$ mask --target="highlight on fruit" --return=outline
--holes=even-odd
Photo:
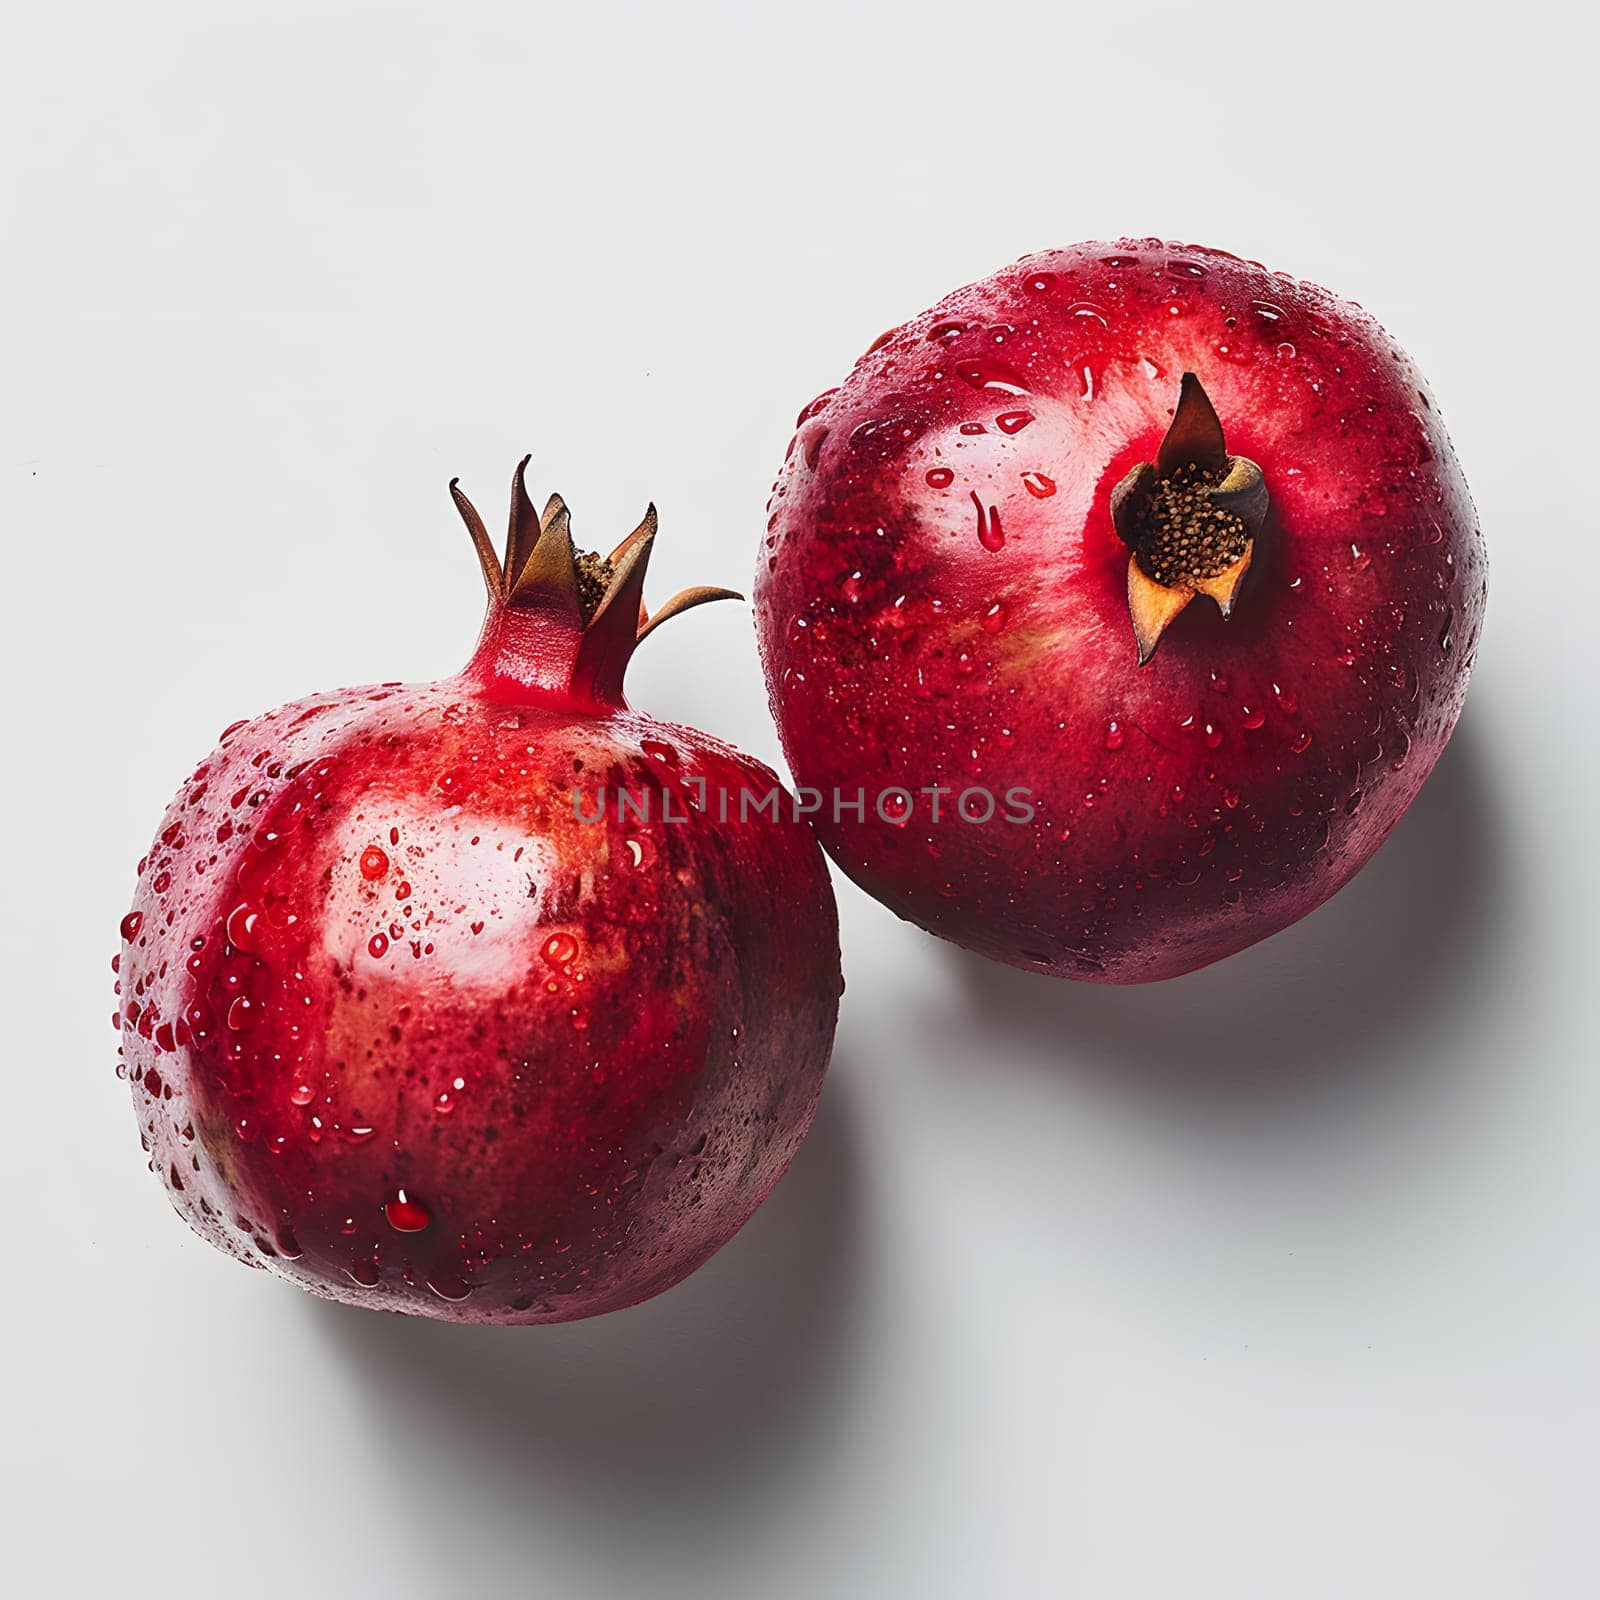
[[[1026,826],[974,831],[949,818],[817,814],[812,823],[839,866],[898,915],[997,961],[1064,977],[1122,984],[1178,976],[1247,947],[1309,913],[1361,869],[1412,801],[1456,725],[1481,630],[1486,595],[1484,544],[1465,482],[1431,393],[1407,355],[1366,311],[1320,288],[1218,250],[1146,240],[1081,244],[1029,257],[957,292],[874,342],[843,381],[803,408],[773,491],[754,602],[770,700],[796,784],[823,792],[884,785],[1026,787],[1034,813]]]
[[[768,796],[779,788],[771,771],[713,737],[629,710],[622,684],[637,645],[669,617],[730,591],[688,589],[648,612],[643,596],[656,512],[604,556],[575,549],[568,507],[555,495],[535,514],[522,463],[513,477],[508,537],[497,552],[472,504],[451,484],[489,593],[480,642],[462,673],[434,684],[386,683],[320,693],[232,725],[177,792],[143,861],[114,962],[121,1055],[150,1162],[185,1221],[222,1252],[336,1301],[458,1321],[537,1324],[593,1315],[647,1299],[695,1270],[738,1229],[778,1181],[811,1124],[827,1066],[841,988],[836,914],[824,859],[804,819],[697,808],[697,793]],[[569,797],[577,782],[653,796],[651,812],[577,820]]]

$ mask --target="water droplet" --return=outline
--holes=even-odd
[[[384,1203],[385,1216],[391,1227],[400,1232],[413,1233],[426,1229],[431,1221],[431,1214],[422,1203],[408,1196],[402,1187]]]
[[[364,1260],[353,1262],[347,1270],[349,1276],[359,1285],[370,1288],[378,1284],[380,1277],[379,1269],[375,1262]]]
[[[230,943],[239,951],[250,952],[255,949],[255,936],[261,920],[258,912],[248,904],[241,903],[229,914],[225,927],[226,935]]]
[[[569,966],[578,954],[579,944],[575,936],[568,932],[562,931],[553,934],[546,940],[541,953],[548,964],[559,969]]]
[[[367,947],[370,955],[376,959],[383,958],[389,946],[389,938],[382,932],[377,932],[369,939]]]
[[[1006,606],[1001,602],[995,602],[982,615],[981,624],[985,631],[991,634],[998,634],[1003,631],[1007,620]]]
[[[913,811],[914,803],[909,792],[901,789],[891,789],[884,792],[879,801],[879,813],[885,821],[894,826],[903,826],[910,821]]]
[[[981,391],[989,391],[1021,396],[1029,393],[1019,374],[1013,369],[1000,363],[986,362],[963,363],[955,369],[957,377],[968,386]]]
[[[1310,746],[1312,742],[1312,733],[1308,730],[1301,730],[1291,741],[1291,749],[1296,753],[1304,753]]]
[[[1033,413],[1026,411],[1012,411],[998,415],[994,421],[1003,434],[1013,435],[1021,431],[1035,420]]]
[[[1241,721],[1244,728],[1252,731],[1260,729],[1265,723],[1265,714],[1263,710],[1246,705],[1242,708]]]
[[[310,1104],[314,1098],[314,1091],[311,1085],[306,1083],[299,1083],[292,1088],[289,1097],[292,1104],[298,1107],[304,1107]]]
[[[471,1286],[462,1280],[453,1277],[441,1276],[428,1280],[428,1288],[443,1300],[455,1302],[463,1300],[471,1294]]]
[[[1037,498],[1048,498],[1056,493],[1056,483],[1048,476],[1038,471],[1032,471],[1022,474],[1021,480],[1028,493]]]
[[[1119,720],[1112,719],[1107,722],[1104,735],[1104,746],[1109,751],[1114,751],[1122,749],[1126,742],[1126,734]]]
[[[388,870],[390,862],[387,854],[378,846],[369,846],[361,855],[359,865],[361,876],[369,882],[382,877]]]
[[[252,1003],[246,996],[239,996],[233,1000],[226,1015],[226,1024],[229,1030],[236,1032],[242,1031],[250,1025],[254,1019]]]
[[[925,481],[930,487],[941,489],[949,486],[954,480],[954,473],[951,469],[943,467],[936,467],[928,470],[925,474]]]
[[[997,553],[1005,544],[1005,537],[1001,524],[998,507],[985,507],[975,490],[970,496],[977,510],[977,530],[980,543],[987,550]]]
[[[120,924],[120,934],[123,942],[131,942],[137,938],[142,928],[143,918],[142,913],[138,911],[131,911],[122,920]]]

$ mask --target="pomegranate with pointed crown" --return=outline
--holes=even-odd
[[[490,599],[481,641],[464,673],[436,684],[375,686],[314,696],[233,726],[178,793],[144,862],[118,960],[118,1027],[145,1144],[180,1213],[217,1248],[335,1300],[467,1322],[563,1321],[636,1303],[683,1278],[727,1240],[774,1186],[810,1126],[828,1059],[841,987],[835,910],[821,852],[764,767],[710,737],[629,711],[622,676],[638,641],[669,615],[727,591],[687,590],[647,616],[641,601],[655,512],[607,558],[576,554],[558,496],[536,517],[518,468],[503,562],[470,503],[451,485],[482,565]]]
[[[1221,252],[1145,241],[1083,245],[1031,257],[961,291],[876,342],[843,383],[805,408],[775,489],[755,603],[773,710],[798,783],[868,805],[819,806],[816,826],[841,867],[888,906],[934,932],[1006,963],[1074,978],[1127,983],[1178,975],[1239,950],[1307,914],[1362,867],[1410,803],[1447,741],[1462,704],[1485,609],[1484,550],[1468,492],[1437,411],[1411,361],[1368,314],[1322,290]]]

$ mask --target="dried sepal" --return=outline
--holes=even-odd
[[[1110,496],[1110,510],[1114,528],[1123,542],[1131,547],[1137,544],[1143,512],[1158,480],[1156,470],[1150,462],[1142,462],[1133,468],[1113,489]]]
[[[643,612],[643,590],[657,527],[656,513],[652,504],[638,527],[615,547],[608,560],[612,570],[611,580],[585,631],[579,651],[577,674],[593,697],[603,702],[620,699],[623,678],[636,643]]]
[[[1157,474],[1164,478],[1186,465],[1195,465],[1209,473],[1222,473],[1228,464],[1223,428],[1209,397],[1195,374],[1187,371],[1181,378],[1180,394],[1173,418],[1159,448],[1155,466]]]
[[[580,627],[582,623],[576,556],[571,535],[570,518],[563,503],[543,525],[538,539],[518,573],[508,579],[508,602],[523,607],[537,605],[570,619]]]
[[[654,503],[649,503],[640,522],[610,553],[608,559],[614,566],[622,560],[630,550],[641,544],[648,547],[652,544],[658,529],[658,516]]]
[[[1137,555],[1131,555],[1128,562],[1127,587],[1129,608],[1138,654],[1138,665],[1142,667],[1150,660],[1166,627],[1193,599],[1196,591],[1192,588],[1160,584],[1146,574],[1139,564]]]
[[[459,479],[452,479],[448,487],[454,503],[470,535],[491,600],[502,600],[505,596],[504,574],[482,519],[469,499],[459,487]]]
[[[651,506],[644,521],[615,548],[608,559],[612,572],[610,583],[589,625],[592,631],[602,629],[621,639],[634,639],[643,610],[643,589],[656,531],[655,509]]]
[[[702,604],[723,599],[741,600],[745,597],[736,591],[712,586],[694,586],[680,591],[665,601],[639,628],[636,641],[641,641],[663,623],[672,617]]]
[[[513,473],[504,565],[509,584],[513,585],[525,566],[540,537],[541,525],[526,488],[525,475],[531,456],[524,456]]]
[[[1255,462],[1243,457],[1228,457],[1225,476],[1209,493],[1208,497],[1214,506],[1231,512],[1242,520],[1252,538],[1259,532],[1265,521],[1270,502],[1270,498],[1261,469]]]

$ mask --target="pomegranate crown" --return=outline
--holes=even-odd
[[[525,472],[531,456],[523,457],[513,475],[508,526],[503,556],[497,554],[480,515],[453,478],[450,493],[473,541],[488,592],[489,612],[471,670],[484,679],[547,692],[575,704],[607,709],[623,705],[622,684],[628,662],[639,642],[672,616],[711,600],[743,598],[738,592],[702,585],[679,591],[651,613],[643,605],[644,582],[657,527],[657,513],[652,503],[637,527],[606,556],[575,550],[568,507],[559,495],[552,495],[539,515],[526,489]]]
[[[1214,600],[1225,620],[1231,616],[1271,502],[1261,468],[1253,460],[1228,453],[1221,422],[1197,375],[1184,372],[1173,418],[1154,461],[1136,465],[1111,492],[1110,507],[1114,529],[1131,551],[1127,572],[1128,603],[1141,668],[1149,662],[1166,627],[1199,594]]]

